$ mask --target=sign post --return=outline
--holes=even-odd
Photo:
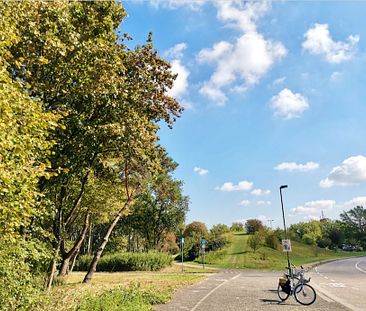
[[[288,239],[284,240],[282,240],[283,252],[291,252],[292,250],[291,245],[291,241]]]
[[[290,240],[288,240],[287,228],[286,225],[284,209],[283,202],[282,193],[282,189],[284,189],[288,187],[287,185],[281,185],[280,188],[280,195],[282,211],[283,221],[285,236],[286,240],[283,240],[283,249],[287,254],[287,259],[289,275],[292,276],[291,263],[290,264],[289,248],[291,252],[291,247]],[[284,241],[288,241],[286,242],[284,244]]]
[[[184,258],[184,237],[181,237],[181,256],[182,268],[182,272],[184,272],[184,262],[183,264]]]
[[[202,238],[201,243],[202,257],[203,269],[205,269],[205,255],[206,241],[207,240],[203,239]]]

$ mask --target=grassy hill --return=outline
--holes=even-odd
[[[217,251],[206,253],[206,264],[216,267],[228,268],[251,269],[283,270],[287,264],[287,260],[286,253],[282,252],[282,247],[276,250],[266,247],[261,247],[255,252],[246,244],[249,236],[243,233],[231,233],[228,237],[230,242],[224,249]],[[292,251],[290,254],[291,262],[297,266],[329,259],[338,258],[361,255],[366,255],[365,251],[361,253],[351,252],[343,252],[323,249],[315,246],[311,246],[301,243],[295,241],[291,241],[292,247]],[[201,264],[201,257],[196,262]]]

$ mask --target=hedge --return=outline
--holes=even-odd
[[[166,253],[151,252],[149,253],[131,253],[125,252],[123,253],[119,253],[109,254],[102,257],[99,262],[97,266],[97,271],[111,272],[122,271],[156,271],[171,265],[173,260],[172,256]],[[87,271],[94,256],[83,255],[85,256],[80,256],[76,263],[74,270],[79,271]]]

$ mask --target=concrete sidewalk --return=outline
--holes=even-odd
[[[171,302],[165,305],[160,305],[156,307],[155,311],[177,311],[181,310],[198,311],[226,311],[259,310],[286,310],[290,311],[295,310],[316,310],[329,311],[348,310],[348,309],[319,293],[314,304],[310,306],[303,306],[296,302],[294,298],[290,297],[287,301],[281,303],[276,292],[279,277],[281,276],[281,272],[270,272],[247,270],[227,270],[211,275],[206,280],[184,289],[181,289],[175,293]]]

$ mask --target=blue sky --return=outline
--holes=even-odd
[[[153,32],[154,45],[162,57],[170,61],[178,77],[170,94],[179,100],[186,109],[171,131],[164,126],[160,132],[161,142],[179,164],[175,177],[184,181],[184,190],[191,200],[187,223],[196,220],[205,222],[208,226],[259,217],[267,226],[272,218],[274,227],[281,226],[281,212],[279,190],[280,184],[288,184],[289,188],[284,191],[284,200],[288,223],[319,219],[322,209],[326,217],[336,219],[340,212],[359,204],[366,204],[366,126],[365,122],[366,108],[366,74],[366,24],[364,17],[366,1],[289,1],[257,2],[193,0],[147,1],[131,0],[122,2],[129,15],[121,27],[122,31],[127,32],[134,38],[133,45],[145,42],[149,31]]]

